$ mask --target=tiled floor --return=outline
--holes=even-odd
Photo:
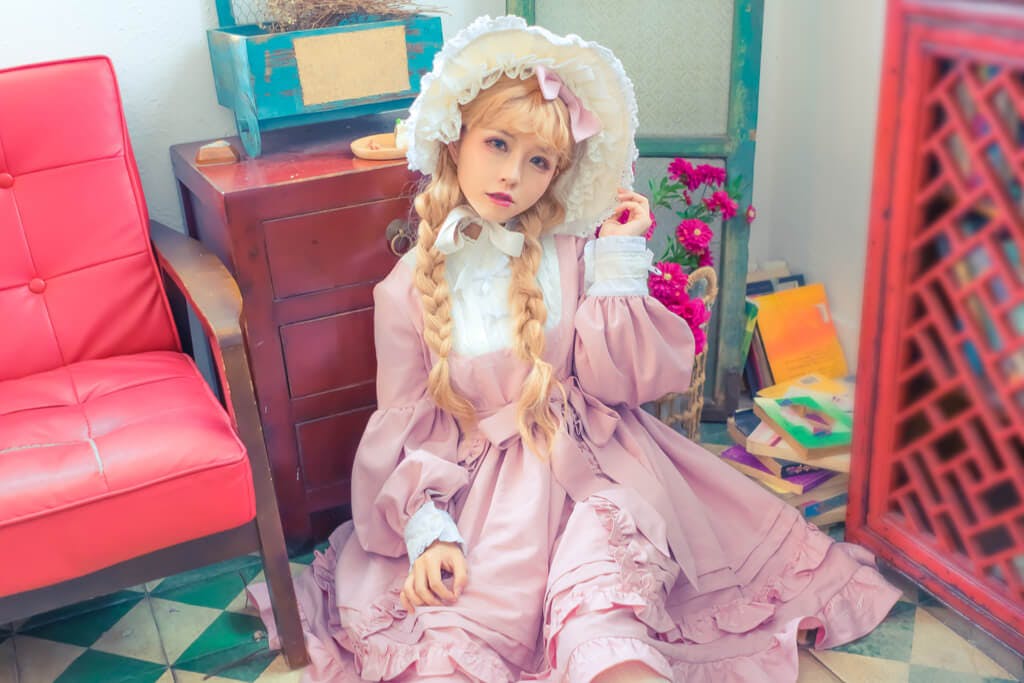
[[[34,618],[13,626],[0,626],[0,683],[186,683],[244,681],[291,683],[298,681],[299,673],[288,670],[281,657],[268,652],[261,623],[245,602],[244,585],[262,577],[258,558],[250,557],[173,577]],[[878,629],[863,639],[831,651],[801,652],[801,683],[845,681],[851,683],[1010,683],[1017,679],[933,616],[941,607],[908,584],[902,600]],[[298,571],[311,561],[311,555],[293,559],[293,570]]]

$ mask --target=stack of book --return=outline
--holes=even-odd
[[[847,506],[852,425],[853,383],[846,379],[831,379],[815,373],[761,390],[754,399],[754,408],[738,411],[728,419],[728,432],[735,443],[720,454],[722,459],[798,509],[808,521],[824,527],[844,520]]]

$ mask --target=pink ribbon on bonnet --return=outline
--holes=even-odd
[[[565,84],[557,74],[541,66],[535,66],[535,73],[539,83],[542,94],[546,100],[561,99],[566,105],[570,118],[570,126],[574,141],[578,143],[598,133],[602,128],[601,123],[597,117],[583,106],[580,100]]]

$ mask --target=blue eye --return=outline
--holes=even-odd
[[[486,140],[486,144],[492,147],[497,150],[502,151],[506,151],[508,146],[505,140],[498,138],[490,138]]]
[[[540,156],[534,156],[530,161],[534,166],[541,170],[546,171],[550,169],[550,163],[546,157]]]

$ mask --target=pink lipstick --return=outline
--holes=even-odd
[[[504,193],[487,193],[487,196],[496,204],[503,207],[509,207],[513,202],[511,196]]]

